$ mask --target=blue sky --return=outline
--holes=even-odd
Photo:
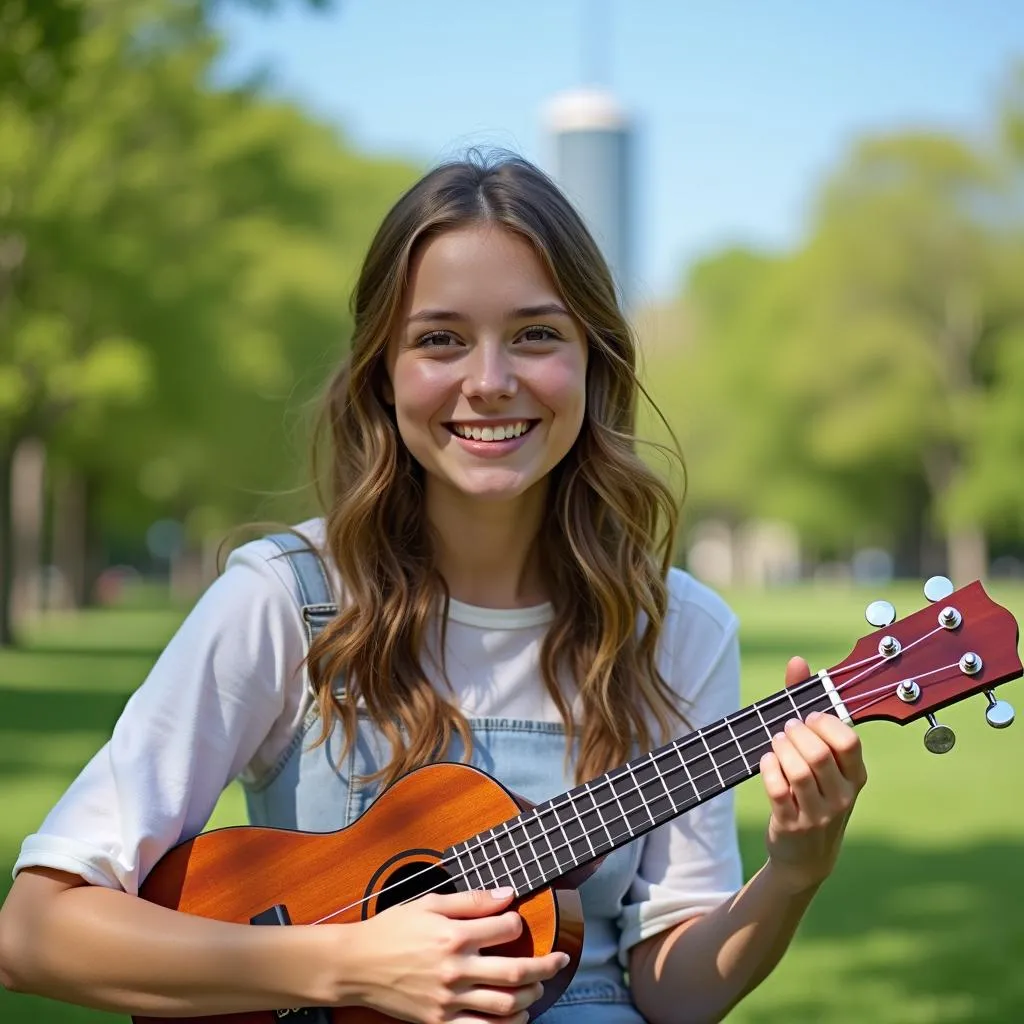
[[[926,126],[979,134],[987,131],[994,100],[1013,58],[1024,58],[1024,0],[546,0],[336,0],[333,13],[312,13],[290,0],[271,17],[233,7],[220,19],[228,43],[223,70],[229,75],[263,66],[272,70],[276,91],[295,99],[316,116],[336,123],[356,146],[370,152],[407,156],[426,166],[474,144],[499,144],[549,167],[541,110],[557,91],[591,82],[592,53],[604,53],[602,77],[636,120],[637,250],[642,298],[669,295],[692,260],[731,242],[785,247],[799,238],[817,185],[859,134]],[[597,48],[591,27],[596,12],[607,27]]]

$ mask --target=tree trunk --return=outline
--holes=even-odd
[[[39,610],[42,604],[42,543],[45,508],[45,478],[46,450],[43,442],[36,438],[25,438],[13,451],[11,479],[12,573],[12,616],[15,630],[24,617]]]
[[[64,584],[63,593],[48,593],[47,608],[63,607],[80,608],[85,604],[87,571],[87,522],[86,483],[79,470],[65,466],[56,477],[54,485],[53,518],[53,561]]]
[[[102,479],[95,476],[84,477],[85,526],[85,555],[84,602],[87,607],[96,603],[96,584],[100,576],[109,563],[108,552],[102,526],[100,507],[103,486]]]
[[[0,647],[11,646],[14,642],[13,617],[12,613],[13,577],[13,541],[11,488],[12,470],[12,448],[3,445],[0,449]]]
[[[947,553],[950,577],[954,584],[958,587],[982,578],[988,573],[988,552],[987,539],[982,529],[975,526],[965,526],[950,530],[947,536]]]

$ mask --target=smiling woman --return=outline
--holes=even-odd
[[[742,888],[731,790],[657,826],[640,784],[612,789],[630,831],[614,836],[588,781],[687,727],[703,726],[736,710],[740,685],[736,618],[720,598],[672,564],[678,512],[670,491],[636,453],[636,348],[605,262],[580,218],[551,181],[524,160],[452,162],[429,173],[394,205],[370,247],[354,296],[352,347],[326,389],[322,421],[330,439],[330,493],[323,516],[237,549],[125,708],[112,736],[22,848],[15,883],[0,915],[0,979],[7,986],[144,1017],[200,1016],[291,1007],[353,1007],[358,1020],[521,1024],[542,1010],[544,1024],[634,1024],[716,1020],[764,978],[782,955],[811,896],[835,863],[848,814],[865,778],[856,735],[832,714],[789,721],[760,761],[769,809],[766,865]],[[369,839],[372,816],[397,801],[402,809],[385,838],[415,821],[407,846],[378,862],[395,882],[339,911],[310,913],[308,893],[331,887],[326,865],[302,875],[304,887],[279,893],[286,860],[278,854],[261,877],[270,903],[223,916],[166,897],[164,878],[180,893],[193,867],[234,840],[216,832],[198,839],[225,784],[241,779],[254,825]],[[422,803],[400,804],[419,778],[438,778],[442,761],[464,761],[498,779],[508,813],[511,792],[537,804],[571,789],[585,810],[570,845],[590,849],[586,875],[567,869],[546,833],[528,837],[548,860],[560,912],[559,940],[540,944],[531,895],[504,888],[489,858],[474,883],[428,843],[436,821],[455,821],[454,848],[477,833],[456,793],[439,786]],[[230,875],[254,870],[255,848],[249,845]],[[651,820],[634,834],[628,811],[646,808]],[[211,890],[251,894],[256,885],[221,882]],[[808,674],[806,663],[794,658],[785,670],[789,681]],[[395,867],[403,858],[429,854],[429,866]]]
[[[512,603],[522,598],[518,592],[476,595],[484,576],[493,588],[509,584],[487,571],[482,561],[493,540],[484,535],[481,515],[499,515],[503,543],[514,543],[530,576],[518,582],[517,591],[542,592],[537,565],[528,565],[526,555],[541,526],[545,508],[547,475],[565,458],[580,433],[586,402],[587,341],[585,326],[564,307],[554,283],[533,246],[520,235],[498,225],[482,223],[448,231],[428,240],[413,258],[404,304],[405,330],[392,335],[387,348],[386,399],[392,403],[402,441],[427,475],[426,504],[428,518],[442,534],[442,551],[458,539],[460,553],[456,563],[438,566],[452,594],[477,603]],[[475,524],[480,551],[466,551],[466,525]],[[439,501],[447,507],[440,518],[430,511]],[[482,514],[481,498],[491,501]]]

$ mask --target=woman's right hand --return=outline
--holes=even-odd
[[[387,910],[359,924],[357,940],[346,950],[345,978],[338,981],[350,992],[355,988],[359,1004],[415,1024],[526,1024],[528,1007],[542,995],[542,983],[555,975],[569,963],[568,955],[556,951],[543,956],[519,958],[480,953],[484,949],[514,940],[522,933],[523,921],[519,914],[507,909],[513,895],[512,889],[429,895]]]

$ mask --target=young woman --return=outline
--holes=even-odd
[[[521,931],[507,891],[431,894],[356,924],[261,928],[212,921],[153,906],[135,895],[147,873],[170,846],[201,831],[223,787],[241,777],[256,822],[319,831],[341,828],[363,812],[383,785],[429,760],[467,758],[528,799],[543,800],[738,706],[737,620],[718,597],[671,565],[676,517],[672,496],[635,453],[635,344],[617,304],[609,270],[580,219],[549,179],[523,160],[453,162],[430,173],[397,202],[371,245],[355,294],[352,351],[330,384],[325,407],[333,486],[325,517],[298,528],[314,554],[278,535],[239,547],[128,703],[110,739],[22,848],[13,888],[0,916],[0,978],[7,987],[123,1013],[182,1016],[312,1005],[363,1006],[421,1024],[519,1022],[564,961],[562,953],[519,959],[480,953]],[[542,1016],[549,1024],[658,1024],[718,1020],[772,970],[837,855],[847,817],[866,776],[856,735],[833,715],[783,722],[760,766],[770,808],[765,865],[742,887],[731,795],[722,795],[610,855],[581,889],[587,934],[579,970],[563,998]],[[807,675],[807,664],[793,658],[787,677]]]

